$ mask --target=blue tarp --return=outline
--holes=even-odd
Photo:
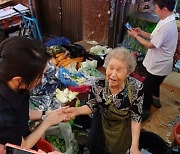
[[[55,45],[61,46],[70,44],[71,42],[68,38],[64,37],[59,37],[51,39],[45,43],[45,46],[49,47]]]

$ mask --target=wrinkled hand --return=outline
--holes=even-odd
[[[0,145],[0,154],[6,154],[5,146],[1,144]]]
[[[47,116],[52,113],[54,112],[58,112],[60,114],[64,113],[64,109],[65,111],[68,107],[69,109],[69,106],[64,106],[66,107],[61,107],[57,109],[53,110],[50,110],[46,111],[46,116]]]
[[[66,119],[67,119],[67,115],[64,111],[69,108],[68,106],[66,107],[64,107],[51,111],[44,120],[44,121],[48,123],[49,125],[50,126],[58,124]]]
[[[64,113],[66,113],[67,117],[65,121],[67,121],[65,122],[72,120],[76,115],[76,110],[77,112],[76,108],[77,109],[76,107],[69,107],[71,108],[66,108],[68,109],[64,110]]]
[[[131,145],[130,152],[130,154],[141,154],[141,152],[139,150],[138,146],[135,146]]]

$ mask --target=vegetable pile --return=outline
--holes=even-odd
[[[63,153],[66,152],[65,140],[60,138],[60,136],[56,135],[48,135],[44,138],[49,142],[60,151]]]
[[[69,88],[64,89],[64,91],[61,90],[57,88],[56,91],[56,96],[57,100],[59,100],[62,104],[63,106],[66,105],[66,104],[69,100],[70,103],[73,99],[75,99],[78,93],[79,92],[73,92],[68,89]]]

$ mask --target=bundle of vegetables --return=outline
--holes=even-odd
[[[100,55],[103,56],[107,54],[111,49],[106,46],[103,46],[97,45],[93,47],[90,49],[90,54],[96,55]]]
[[[140,55],[145,55],[147,51],[147,48],[140,44],[135,38],[131,37],[126,33],[124,37],[123,44],[122,42],[123,46],[125,46],[127,48],[131,49],[133,51],[138,51]],[[151,32],[148,29],[149,26],[148,25],[149,23],[148,22],[137,17],[133,15],[132,15],[130,16],[129,17],[128,21],[132,26],[133,27],[138,27],[147,32]]]
[[[63,90],[61,90],[57,88],[56,91],[56,97],[59,101],[63,103],[68,103],[66,102],[71,101],[75,98],[76,98],[76,97],[78,93],[79,92],[73,92],[67,88],[66,88]]]
[[[69,102],[70,102],[75,99],[78,94],[78,92],[73,92],[67,88],[63,90],[61,90],[57,88],[56,91],[56,96],[57,100],[59,100],[60,101],[62,106],[68,105],[66,104]]]
[[[65,140],[60,137],[61,136],[55,135],[48,135],[44,138],[49,142],[60,151],[64,153],[65,151],[66,153],[66,149]]]
[[[54,57],[55,55],[61,52],[63,52],[63,50],[61,46],[54,45],[54,46],[47,47],[47,51],[50,55]]]
[[[97,61],[95,60],[90,61],[92,60],[87,60],[84,62],[82,62],[80,69],[77,71],[79,71],[86,76],[100,77],[104,76],[96,69],[97,65]]]
[[[71,58],[69,57],[71,56],[65,53],[58,53],[60,54],[56,54],[52,59],[51,57],[51,61],[58,67],[61,67],[62,66],[66,68],[69,68],[73,66],[73,67],[78,68],[80,67],[82,60],[83,62],[83,57]]]
[[[75,74],[70,72],[66,69],[63,67],[61,67],[59,71],[59,77],[61,81],[64,85],[64,86],[68,87],[66,86],[73,86],[82,85],[84,84],[86,79],[82,73],[77,73]]]

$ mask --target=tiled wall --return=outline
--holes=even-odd
[[[86,40],[93,40],[98,42],[99,43],[103,43],[107,44],[108,40],[108,36],[109,18],[109,1],[107,0],[83,0],[83,39]]]

